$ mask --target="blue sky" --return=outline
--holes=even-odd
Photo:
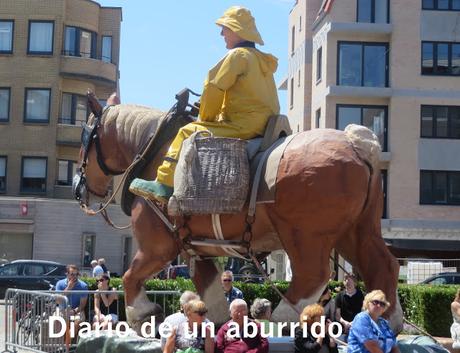
[[[257,26],[265,42],[264,46],[258,47],[263,51],[271,53],[279,58],[279,66],[275,78],[278,85],[287,73],[288,45],[288,16],[295,0],[166,0],[98,0],[102,6],[119,6],[123,8],[120,69],[121,73],[121,97],[123,103],[135,103],[154,107],[166,111],[174,102],[174,94],[184,87],[200,92],[207,72],[226,52],[225,45],[215,21],[231,5],[240,5],[249,8],[256,19]],[[279,91],[281,110],[286,111],[286,94]]]

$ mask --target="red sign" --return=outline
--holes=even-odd
[[[28,206],[27,202],[21,202],[20,205],[20,212],[21,216],[26,216],[28,213]]]

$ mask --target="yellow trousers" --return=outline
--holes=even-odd
[[[172,187],[174,186],[174,173],[180,153],[183,141],[197,131],[201,131],[205,130],[209,131],[218,137],[228,137],[248,139],[258,136],[258,133],[252,129],[251,130],[245,129],[236,124],[222,121],[223,122],[193,122],[186,125],[180,129],[170,146],[163,162],[158,168],[156,180],[164,185]]]

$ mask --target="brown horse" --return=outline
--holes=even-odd
[[[380,221],[383,203],[378,157],[379,148],[375,148],[375,135],[361,126],[357,132],[352,129],[347,132],[329,129],[318,129],[297,133],[286,147],[277,172],[275,203],[257,204],[251,247],[257,253],[265,253],[277,249],[285,249],[290,259],[293,274],[286,298],[300,309],[306,304],[316,300],[327,282],[330,274],[329,259],[333,248],[352,265],[363,279],[368,290],[383,289],[392,305],[386,314],[397,333],[402,329],[402,313],[396,293],[399,265],[388,250],[382,238]],[[91,117],[93,133],[89,139],[98,138],[99,148],[86,141],[80,152],[80,157],[84,164],[84,188],[79,188],[80,198],[89,206],[105,195],[112,178],[110,171],[125,171],[156,128],[163,113],[144,107],[121,104],[108,108],[97,126]],[[157,273],[177,257],[181,249],[170,231],[143,198],[137,197],[132,204],[131,215],[133,233],[138,243],[138,251],[123,278],[128,321],[132,324],[139,323],[150,313],[151,306],[143,290],[143,283],[151,275]],[[196,261],[193,281],[198,291],[209,307],[211,319],[221,322],[228,316],[227,306],[220,283],[219,272],[211,259]],[[225,239],[240,240],[245,230],[246,207],[239,214],[221,215],[222,228]],[[211,215],[190,216],[187,225],[192,234],[213,239]],[[273,314],[273,321],[298,321],[298,314],[283,300]],[[141,177],[152,179],[168,147],[166,143]],[[196,253],[205,257],[228,256],[221,248],[196,246]],[[100,113],[102,109],[93,102],[92,110]],[[178,224],[184,221],[180,218],[175,218]],[[186,236],[181,230],[180,237]]]

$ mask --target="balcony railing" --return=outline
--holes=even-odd
[[[83,52],[82,51],[78,52],[74,50],[62,50],[60,55],[66,56],[79,57],[91,59],[101,60],[104,62],[109,63],[113,63],[111,57],[104,56],[101,54],[102,55],[97,55],[93,53]]]

